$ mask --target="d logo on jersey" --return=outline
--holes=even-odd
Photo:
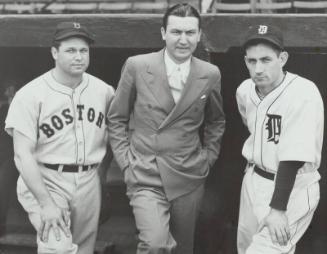
[[[266,124],[266,128],[268,131],[268,137],[267,142],[273,142],[276,144],[278,144],[280,135],[281,133],[281,120],[282,120],[280,115],[268,114],[267,115],[268,119]]]

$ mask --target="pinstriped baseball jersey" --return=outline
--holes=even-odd
[[[297,75],[291,73],[287,73],[281,85],[276,88],[271,92],[261,101],[256,92],[254,82],[250,79],[244,81],[237,90],[236,96],[240,113],[245,124],[248,128],[250,135],[243,147],[242,154],[247,160],[270,172],[276,172],[280,161],[305,161],[304,166],[299,170],[299,174],[313,171],[317,172],[310,181],[316,181],[320,177],[316,170],[320,165],[324,123],[323,102],[320,94],[314,83]]]
[[[82,81],[74,90],[57,82],[49,71],[30,82],[18,91],[10,106],[6,122],[6,129],[8,133],[12,135],[14,129],[20,132],[37,143],[36,148],[36,160],[41,163],[58,164],[71,164],[88,165],[101,162],[106,151],[107,135],[107,124],[106,117],[110,103],[114,95],[114,89],[99,79],[84,72]]]

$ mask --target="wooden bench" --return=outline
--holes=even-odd
[[[0,237],[0,249],[0,253],[2,253],[1,251],[4,251],[8,249],[17,251],[17,253],[36,253],[36,239],[35,235],[31,234],[9,233],[11,234],[6,234]],[[114,244],[110,242],[104,241],[97,241],[95,245],[95,248],[94,253],[97,254],[113,254],[114,248]]]

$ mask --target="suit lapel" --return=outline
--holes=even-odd
[[[180,116],[184,112],[189,108],[200,95],[207,85],[208,77],[202,74],[207,72],[204,71],[206,70],[202,70],[198,60],[194,57],[192,57],[191,65],[190,68],[190,72],[178,103],[176,105],[165,120],[160,126],[159,129],[163,128]]]
[[[160,52],[153,53],[151,61],[151,65],[148,65],[146,70],[144,74],[142,75],[144,80],[146,84],[153,94],[155,98],[168,115],[172,110],[174,108],[175,104],[172,94],[169,87],[164,60],[164,50],[158,51]]]

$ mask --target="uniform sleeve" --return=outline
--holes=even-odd
[[[320,95],[318,96],[313,96],[304,100],[299,100],[292,102],[282,121],[282,128],[278,150],[278,157],[279,161],[287,161],[294,160],[308,162],[315,162],[318,154],[321,154],[321,149],[323,137],[323,125],[324,121],[323,104]]]
[[[9,109],[6,119],[5,129],[8,133],[8,134],[12,136],[14,130],[18,131],[30,139],[35,142],[37,141],[38,133],[38,129],[37,124],[39,109],[38,102],[33,100],[32,96],[25,96],[21,93],[17,93],[11,103]]]
[[[238,109],[242,119],[243,123],[247,126],[246,115],[246,110],[245,103],[242,97],[241,90],[239,87],[236,92],[236,98]]]
[[[106,111],[107,113],[108,114],[110,107],[115,95],[115,91],[113,87],[109,85],[108,86],[108,99]]]

